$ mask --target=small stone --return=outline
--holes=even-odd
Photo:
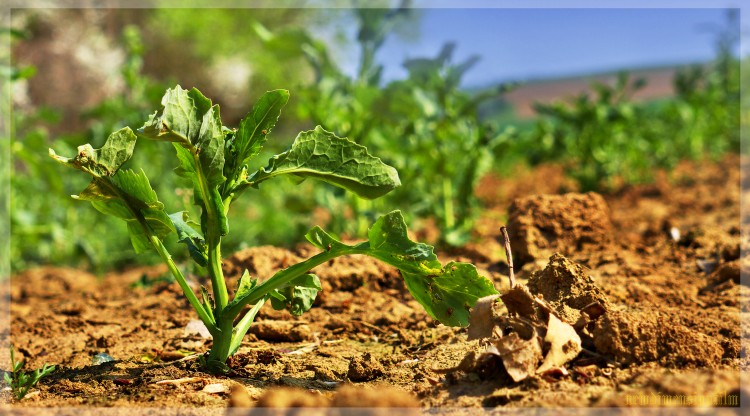
[[[92,359],[92,365],[100,365],[108,362],[112,362],[116,360],[115,359],[106,353],[101,353],[94,355]]]
[[[225,393],[227,392],[227,387],[220,383],[213,383],[205,386],[202,391],[208,393],[214,394]]]

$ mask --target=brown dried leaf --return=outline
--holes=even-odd
[[[577,356],[581,349],[581,340],[579,336],[571,325],[563,322],[553,314],[550,314],[547,328],[547,332],[544,341],[550,345],[549,350],[541,366],[537,369],[537,373],[543,373],[551,369],[561,367],[568,362]]]
[[[468,332],[468,340],[471,340],[492,337],[494,328],[496,324],[493,312],[493,307],[497,299],[501,295],[491,295],[478,299],[475,305],[470,312]]]
[[[502,301],[507,307],[509,314],[513,315],[514,314],[530,318],[536,315],[536,312],[534,306],[534,298],[524,285],[517,285],[501,296]]]
[[[508,334],[508,336],[492,341],[488,349],[484,354],[492,354],[500,356],[507,372],[516,383],[527,378],[535,373],[539,362],[542,357],[542,349],[538,337],[533,337],[529,340],[525,340],[521,338],[515,333]]]

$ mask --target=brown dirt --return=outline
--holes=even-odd
[[[531,201],[555,200],[533,224],[571,221],[578,215],[578,224],[595,221],[600,225],[592,244],[578,244],[575,223],[544,241],[567,255],[553,257],[549,269],[547,257],[528,262],[518,272],[519,281],[553,305],[563,318],[582,330],[584,351],[566,366],[567,374],[529,378],[518,383],[488,374],[451,372],[481,341],[467,341],[467,329],[447,328],[434,322],[411,298],[396,270],[365,257],[341,258],[314,269],[325,288],[312,310],[298,318],[265,306],[236,356],[229,361],[232,371],[227,377],[204,374],[193,355],[208,350],[211,341],[185,331],[185,326],[196,317],[175,283],[156,283],[147,287],[133,286],[144,274],[152,280],[166,273],[164,267],[140,268],[98,277],[84,271],[52,267],[29,270],[14,276],[2,295],[11,297],[11,328],[0,334],[5,341],[11,335],[18,354],[28,360],[28,369],[51,363],[59,367],[21,402],[12,401],[8,390],[0,393],[16,410],[52,407],[146,407],[156,409],[204,409],[206,414],[223,414],[228,406],[396,407],[455,408],[500,407],[670,407],[684,399],[708,407],[748,397],[740,385],[740,370],[747,366],[740,322],[747,323],[747,288],[739,280],[746,260],[741,254],[739,157],[730,157],[720,164],[684,165],[650,185],[628,187],[614,195],[566,198],[536,197]],[[526,197],[517,186],[513,192],[496,188],[480,190],[490,207],[477,227],[477,241],[458,256],[476,262],[503,292],[507,290],[507,264],[496,240],[513,198]],[[244,268],[263,278],[315,251],[303,245],[294,251],[264,246],[234,254],[224,263],[232,289]],[[107,352],[115,361],[93,366],[93,355]],[[585,308],[595,302],[607,310],[602,315]],[[8,356],[2,355],[0,368],[9,369]],[[490,178],[482,182],[486,186],[499,183]],[[586,206],[580,198],[596,202]]]

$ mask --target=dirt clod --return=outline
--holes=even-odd
[[[598,352],[609,356],[619,363],[626,366],[656,361],[668,368],[715,367],[721,362],[724,351],[719,342],[703,333],[690,329],[667,316],[651,314],[633,309],[629,310],[610,310],[595,323],[593,331],[594,343]]]
[[[327,407],[328,402],[324,396],[312,393],[302,389],[287,387],[275,387],[267,390],[259,397],[255,407],[262,408],[288,408],[311,407]]]
[[[252,407],[252,399],[247,389],[240,384],[233,384],[230,389],[229,400],[228,407],[247,408]]]
[[[358,382],[371,381],[383,375],[384,370],[383,365],[368,352],[361,356],[355,357],[350,361],[347,376],[351,381]]]
[[[261,321],[253,324],[248,332],[256,336],[258,339],[275,342],[293,342],[308,341],[313,339],[312,331],[308,325],[290,321]]]
[[[331,404],[332,407],[353,408],[416,408],[420,407],[419,401],[414,396],[403,390],[389,387],[378,387],[374,389],[369,389],[348,385],[344,385],[336,391]]]
[[[581,311],[593,304],[601,305],[606,309],[608,300],[603,292],[581,266],[572,262],[560,254],[555,252],[550,258],[547,267],[541,271],[533,273],[528,282],[528,286],[531,293],[542,296],[567,323],[575,323],[581,318]]]
[[[612,228],[609,208],[603,198],[595,193],[580,194],[570,193],[562,195],[535,195],[514,200],[509,209],[507,226],[513,253],[519,267],[524,263],[546,258],[557,252],[568,254],[581,249],[588,245],[601,245],[610,241]]]

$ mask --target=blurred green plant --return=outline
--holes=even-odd
[[[10,216],[12,230],[11,259],[11,270],[19,270],[34,264],[79,264],[83,261],[99,272],[113,263],[118,266],[133,262],[135,257],[116,231],[116,222],[109,218],[99,219],[83,214],[81,207],[71,201],[56,201],[38,196],[62,192],[65,184],[86,185],[80,178],[62,179],[49,159],[39,152],[51,145],[72,152],[81,141],[103,142],[106,132],[139,122],[149,113],[152,103],[160,98],[162,86],[141,74],[143,47],[138,28],[128,25],[123,31],[121,41],[127,55],[121,73],[126,85],[122,94],[114,96],[83,112],[82,116],[90,122],[88,130],[81,135],[67,135],[51,138],[45,126],[60,122],[60,117],[56,111],[44,108],[33,111],[17,111],[13,113],[11,154],[13,161],[11,184],[12,194]],[[152,149],[139,155],[139,162],[152,169],[162,169],[164,157]],[[174,195],[175,184],[165,180],[160,189],[170,189],[169,195]],[[96,242],[83,238],[91,232],[104,236]],[[108,251],[107,263],[100,255]],[[155,262],[159,258],[152,256],[148,261]]]
[[[631,80],[628,73],[619,73],[614,87],[598,82],[591,87],[595,92],[594,98],[587,92],[581,94],[570,103],[562,102],[533,106],[542,119],[534,126],[531,141],[537,143],[537,147],[530,147],[534,162],[562,159],[566,164],[570,176],[577,180],[583,190],[594,190],[610,184],[603,184],[601,180],[613,180],[617,174],[626,175],[626,181],[635,182],[645,180],[651,172],[647,157],[662,159],[669,156],[668,149],[653,148],[662,145],[668,145],[670,140],[659,140],[651,144],[642,124],[647,119],[644,107],[633,103],[631,95],[646,85],[643,79]],[[654,151],[650,156],[643,155],[648,150]]]
[[[273,34],[257,23],[254,28],[270,51],[283,51],[288,56],[304,56],[315,72],[315,82],[302,87],[297,109],[300,117],[343,134],[372,149],[403,172],[410,186],[399,189],[380,201],[366,201],[329,189],[316,192],[318,202],[332,211],[349,213],[341,222],[328,224],[336,233],[363,236],[370,222],[385,210],[383,206],[396,204],[406,208],[408,218],[433,218],[441,231],[440,242],[459,246],[468,240],[478,204],[474,192],[478,178],[490,168],[493,151],[506,138],[491,126],[480,121],[478,109],[481,104],[499,97],[507,88],[503,86],[471,95],[460,89],[461,77],[479,60],[476,56],[455,65],[451,61],[454,45],[446,44],[436,58],[411,59],[404,64],[410,74],[407,78],[382,85],[382,65],[378,65],[374,57],[388,35],[401,23],[410,19],[409,3],[404,1],[398,9],[357,9],[352,11],[358,22],[359,67],[356,76],[349,76],[332,58],[326,46],[301,28]]]
[[[446,44],[435,58],[408,59],[404,64],[409,74],[407,79],[392,82],[386,86],[377,109],[377,129],[373,131],[372,143],[391,157],[398,169],[412,174],[407,178],[412,185],[410,189],[396,190],[391,198],[403,205],[408,205],[413,216],[434,218],[441,231],[441,242],[456,246],[463,245],[469,240],[479,206],[475,191],[478,181],[492,166],[493,153],[508,138],[493,125],[481,121],[478,110],[483,103],[496,99],[510,88],[506,85],[481,91],[471,96],[460,88],[462,77],[480,58],[473,56],[457,64],[452,63],[454,44]]]
[[[593,95],[584,92],[571,102],[558,102],[534,106],[541,118],[531,130],[517,136],[515,147],[530,149],[529,159],[534,164],[546,161],[559,161],[564,163],[570,176],[577,180],[582,190],[607,190],[619,183],[635,183],[649,181],[657,169],[672,169],[681,159],[715,159],[728,152],[740,152],[740,64],[733,51],[738,41],[736,16],[729,14],[727,26],[717,35],[717,54],[713,63],[706,65],[697,65],[677,71],[673,82],[675,97],[657,102],[638,102],[631,99],[634,93],[645,86],[644,80],[631,80],[627,73],[620,73],[614,86],[592,84]]]
[[[48,108],[20,109],[12,113],[10,137],[12,165],[7,164],[12,196],[7,202],[12,226],[11,243],[8,248],[11,270],[17,271],[39,264],[73,265],[91,268],[97,272],[134,264],[152,264],[158,262],[158,256],[148,253],[138,257],[132,252],[116,219],[105,216],[97,218],[88,214],[85,208],[71,200],[52,200],[38,196],[64,192],[64,185],[85,186],[84,178],[74,177],[62,179],[49,159],[43,156],[42,150],[52,146],[66,152],[74,152],[77,146],[86,142],[101,146],[109,133],[126,126],[138,126],[160,99],[165,87],[159,82],[143,73],[143,56],[145,49],[139,28],[127,25],[122,32],[119,44],[125,52],[125,60],[119,71],[125,85],[121,94],[110,97],[80,113],[89,124],[85,132],[51,137],[47,128],[62,121],[59,112]],[[225,247],[234,250],[261,243],[284,245],[311,226],[313,219],[303,214],[314,210],[315,201],[295,196],[288,197],[265,188],[258,191],[257,197],[265,204],[253,204],[243,201],[237,204],[238,215],[255,220],[228,238]],[[147,141],[141,144],[143,150],[134,155],[132,162],[144,167],[146,173],[155,177],[174,166],[157,144]],[[180,204],[192,198],[188,181],[169,175],[155,185],[156,189],[167,204]],[[290,180],[277,183],[277,190],[288,190],[295,186]],[[97,239],[85,239],[92,233],[102,236]],[[260,155],[271,157],[273,150],[264,151]],[[166,241],[167,248],[173,249],[174,241]],[[300,184],[306,193],[311,184]],[[24,76],[33,76],[33,71],[23,71]],[[107,253],[106,260],[101,253]]]

